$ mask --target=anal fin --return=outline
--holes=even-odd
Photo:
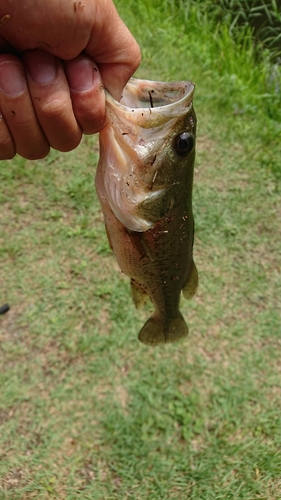
[[[192,269],[189,277],[185,285],[182,290],[184,298],[187,299],[191,299],[194,295],[195,294],[198,287],[198,274],[197,269],[193,261]]]
[[[148,296],[141,286],[133,279],[132,278],[130,282],[132,297],[135,305],[137,309],[139,309],[145,305],[147,301],[148,297]]]

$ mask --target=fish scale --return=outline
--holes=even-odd
[[[195,153],[196,118],[193,106],[194,83],[188,82],[152,82],[144,80],[131,79],[125,88],[121,102],[116,101],[106,93],[107,124],[100,134],[100,157],[96,177],[96,186],[102,209],[109,242],[121,270],[131,278],[131,287],[133,300],[137,308],[141,307],[149,297],[154,306],[154,313],[146,322],[139,333],[139,338],[143,343],[154,346],[163,343],[173,342],[188,335],[188,328],[179,309],[181,290],[185,298],[191,298],[196,291],[198,283],[198,275],[193,259],[194,226],[192,210],[192,190]],[[152,109],[154,93],[157,97]]]

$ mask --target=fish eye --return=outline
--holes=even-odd
[[[183,132],[174,138],[174,142],[173,140],[175,150],[178,155],[185,156],[189,154],[192,150],[194,146],[194,138],[191,134],[187,132]]]

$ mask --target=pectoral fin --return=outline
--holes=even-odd
[[[175,201],[172,189],[159,189],[148,194],[146,198],[139,204],[138,209],[138,214],[149,221],[155,223],[161,219],[165,214],[169,212],[174,205]]]
[[[193,261],[192,269],[189,277],[187,281],[187,282],[182,290],[184,298],[187,299],[191,299],[196,292],[198,285],[198,274],[197,269]]]
[[[132,298],[137,309],[139,309],[145,305],[147,301],[148,297],[147,295],[141,286],[135,280],[131,279],[130,283],[131,287]]]

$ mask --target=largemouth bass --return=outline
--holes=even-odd
[[[173,342],[188,335],[188,328],[179,308],[181,290],[185,298],[191,298],[195,292],[199,281],[193,258],[194,224],[192,210],[192,190],[195,153],[196,118],[193,106],[194,83],[189,82],[174,82],[170,83],[131,79],[125,88],[120,103],[106,93],[107,124],[100,134],[100,157],[96,177],[96,186],[104,217],[109,242],[121,270],[131,278],[131,288],[133,300],[137,308],[143,305],[149,296],[155,308],[154,314],[146,321],[139,334],[139,340],[145,344],[156,345],[160,343]]]

